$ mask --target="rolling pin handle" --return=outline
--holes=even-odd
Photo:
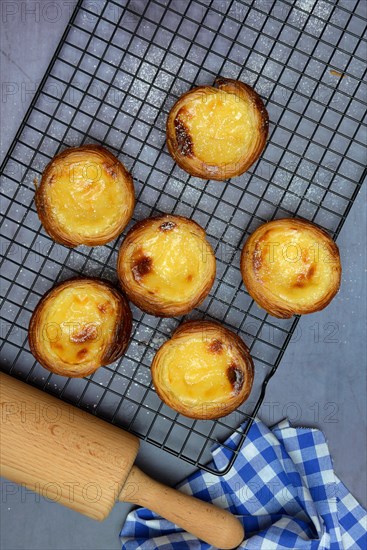
[[[133,466],[119,497],[120,501],[128,502],[147,507],[202,540],[217,548],[228,549],[237,548],[244,539],[244,528],[238,519],[228,512],[218,507],[164,485],[146,475],[138,467]]]

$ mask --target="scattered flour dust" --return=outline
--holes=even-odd
[[[157,348],[163,345],[163,343],[168,339],[162,336],[155,336],[152,340],[153,347],[156,348]]]
[[[331,4],[329,5],[322,1],[310,0],[296,0],[295,7],[300,9],[315,16],[308,25],[308,30],[314,34],[319,34],[327,23],[328,18],[333,8]]]
[[[309,13],[311,12],[316,2],[316,0],[297,0],[295,4],[295,7],[303,10]]]

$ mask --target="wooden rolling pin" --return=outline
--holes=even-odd
[[[242,524],[231,514],[217,507],[168,487],[150,478],[133,465],[139,448],[139,440],[135,436],[63,402],[58,399],[0,372],[1,406],[1,475],[49,498],[97,520],[104,520],[117,500],[129,502],[147,507],[208,543],[218,548],[228,549],[237,547],[245,538]]]

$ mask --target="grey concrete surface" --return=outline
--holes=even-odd
[[[353,207],[338,241],[343,263],[343,281],[340,293],[327,310],[301,319],[294,341],[290,343],[278,371],[270,384],[260,415],[269,425],[287,415],[298,425],[319,426],[327,437],[337,473],[363,505],[367,505],[366,480],[366,197],[365,186]],[[51,24],[52,12],[47,16],[22,14],[18,9],[21,4],[42,6],[48,2],[2,2],[1,37],[1,73],[2,87],[1,110],[1,158],[5,154],[31,100],[35,85],[41,78],[69,18],[72,2],[57,2],[59,9],[57,18]],[[102,523],[97,523],[69,510],[29,493],[3,479],[1,505],[1,549],[6,550],[52,550],[91,549],[112,550],[120,547],[118,534],[129,505],[117,504],[109,518]],[[147,444],[142,444],[138,464],[147,471],[171,485],[192,471],[191,466]],[[12,15],[3,11],[5,3],[18,12]]]

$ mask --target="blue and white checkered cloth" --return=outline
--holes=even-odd
[[[287,420],[270,429],[259,420],[255,420],[230,472],[221,478],[199,470],[177,486],[181,491],[217,505],[230,511],[239,517],[244,526],[247,538],[238,548],[257,550],[305,549],[332,550],[367,550],[367,514],[334,473],[328,447],[323,433],[316,429],[291,427]],[[123,550],[192,550],[213,548],[147,509],[139,508],[129,514],[121,533]],[[231,454],[228,449],[218,446],[213,452],[213,465],[219,470],[224,468]],[[231,435],[225,445],[235,448],[239,433]]]

